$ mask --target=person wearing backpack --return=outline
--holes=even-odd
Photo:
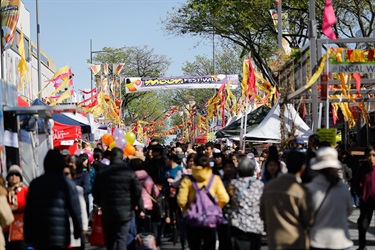
[[[215,250],[216,242],[216,225],[223,222],[222,212],[221,210],[229,201],[229,196],[224,186],[220,176],[214,175],[210,166],[210,158],[202,154],[197,154],[195,158],[191,176],[185,176],[181,182],[177,198],[177,202],[183,211],[185,217],[188,243],[190,249],[198,250],[200,249],[211,250]]]

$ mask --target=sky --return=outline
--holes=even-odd
[[[165,55],[173,61],[167,72],[167,76],[181,76],[183,63],[187,61],[193,62],[196,55],[203,55],[210,56],[212,52],[212,41],[190,36],[179,37],[166,35],[162,28],[161,20],[166,18],[167,12],[171,12],[173,7],[180,7],[187,0],[38,0],[38,7],[40,30],[40,48],[46,52],[56,63],[56,69],[69,64],[74,74],[74,83],[75,89],[90,89],[90,83],[91,75],[87,61],[90,57],[90,38],[92,42],[92,51],[100,51],[104,47],[119,48],[125,46],[142,46],[146,45],[158,55]],[[30,14],[31,39],[37,42],[36,25],[36,0],[22,0]]]

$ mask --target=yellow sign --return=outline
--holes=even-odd
[[[330,142],[331,146],[336,146],[336,139],[337,129],[335,128],[321,128],[316,130],[316,134],[320,137],[321,142],[324,141]]]

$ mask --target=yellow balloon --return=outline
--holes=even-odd
[[[116,141],[112,141],[109,146],[110,149],[112,149],[116,147]]]
[[[132,132],[128,132],[124,135],[126,136],[124,137],[128,145],[129,144],[131,145],[135,142],[136,138],[136,137],[134,133]]]

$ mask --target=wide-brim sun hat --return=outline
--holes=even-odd
[[[312,170],[320,170],[329,168],[340,169],[342,168],[342,164],[338,159],[338,155],[337,151],[333,148],[329,147],[323,147],[323,148],[318,149],[316,157],[311,160],[310,162],[310,166]]]

